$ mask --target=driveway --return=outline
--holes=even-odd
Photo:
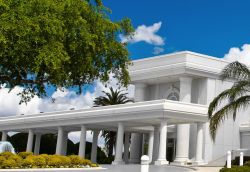
[[[29,169],[17,170],[19,169],[11,170],[4,170],[4,172],[44,172],[141,172],[140,165],[102,165],[103,169]],[[190,172],[194,170],[179,167],[169,166],[157,166],[151,165],[149,168],[149,172]],[[0,172],[2,172],[2,170],[0,170]]]

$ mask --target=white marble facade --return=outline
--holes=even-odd
[[[58,132],[57,147],[55,151],[58,154],[66,154],[65,149],[65,133],[72,131],[81,131],[81,140],[79,150],[79,155],[85,157],[85,152],[86,130],[94,130],[94,141],[91,156],[92,161],[96,162],[96,146],[98,133],[103,129],[117,130],[117,135],[115,159],[113,164],[134,163],[139,163],[142,154],[148,154],[152,163],[159,165],[166,164],[170,162],[178,165],[197,164],[212,164],[215,162],[223,164],[227,150],[250,149],[250,135],[249,110],[243,111],[234,123],[232,119],[226,120],[219,129],[215,142],[211,141],[208,128],[207,107],[211,100],[222,91],[232,85],[232,81],[220,81],[219,76],[221,71],[228,62],[220,59],[187,51],[132,61],[134,65],[129,68],[131,79],[131,83],[135,85],[135,103],[108,107],[93,108],[89,110],[77,110],[34,115],[20,116],[9,118],[0,118],[0,129],[2,132],[2,140],[6,140],[6,132],[10,131],[25,132],[29,133],[27,145],[27,150],[32,152],[33,135],[39,135],[50,132]],[[40,137],[36,137],[34,153],[39,154],[39,147]],[[147,152],[142,148],[147,145]]]

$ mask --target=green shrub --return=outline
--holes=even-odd
[[[48,167],[53,168],[57,168],[66,167],[64,168],[72,167],[76,168],[86,166],[95,167],[99,166],[96,164],[92,164],[91,160],[83,159],[76,155],[67,156],[53,155],[42,154],[40,155],[34,155],[30,152],[20,152],[20,153],[16,155],[8,152],[3,152],[5,153],[0,154],[0,168],[8,169],[13,168],[43,168]]]
[[[5,159],[6,161],[6,158],[2,156],[0,156],[0,169],[2,166],[2,164]]]
[[[29,159],[34,161],[34,164],[33,165],[37,167],[42,167],[46,166],[46,161],[44,157],[37,155],[38,156],[34,155],[31,155],[29,156],[25,159]]]
[[[0,157],[1,156],[7,159],[11,156],[16,155],[10,152],[2,152],[4,153],[0,153]]]
[[[98,164],[92,163],[94,164],[89,165],[92,167],[99,167]]]
[[[249,166],[250,168],[250,161],[246,161],[244,164],[244,166]]]
[[[250,172],[250,167],[246,166],[232,166],[232,168],[225,168],[225,167],[220,170],[220,172]]]
[[[71,160],[69,157],[65,156],[60,156],[61,161],[63,166],[66,167],[68,167],[72,165]]]
[[[85,166],[88,165],[90,166],[92,162],[90,160],[86,159],[82,159],[82,160],[81,164]]]
[[[50,158],[49,159],[47,165],[53,167],[57,167],[58,168],[62,166],[62,164],[61,159],[59,155],[52,155],[48,157]]]
[[[1,167],[1,168],[6,169],[14,168],[18,167],[16,161],[12,159],[7,159],[3,161]]]
[[[80,156],[74,155],[70,155],[69,157],[71,161],[71,164],[74,165],[81,165],[82,163],[82,158]]]
[[[48,163],[50,156],[51,155],[44,154],[40,154],[39,157],[43,157],[45,159],[46,165]]]
[[[29,156],[34,154],[31,152],[19,152],[18,155],[19,156],[24,159]]]
[[[35,165],[35,161],[34,160],[30,158],[25,158],[27,159],[23,159],[22,162],[22,166],[26,168],[31,168]]]
[[[14,156],[11,156],[7,159],[10,160],[14,160],[16,163],[17,167],[21,166],[22,164],[22,158],[21,157],[17,155],[12,155]]]

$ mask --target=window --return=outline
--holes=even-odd
[[[172,85],[167,91],[164,97],[165,98],[168,100],[179,101],[179,89],[175,87]]]

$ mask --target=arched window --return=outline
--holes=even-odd
[[[169,88],[171,89],[168,89],[165,95],[167,95],[164,97],[168,100],[179,101],[179,89],[175,87],[173,85]]]

